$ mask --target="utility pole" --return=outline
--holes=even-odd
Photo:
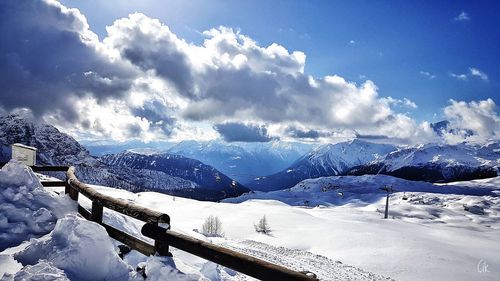
[[[390,186],[386,186],[382,188],[379,189],[386,191],[387,193],[386,197],[386,201],[385,212],[384,219],[387,219],[388,217],[389,201],[389,197],[390,193],[394,192],[394,189]]]

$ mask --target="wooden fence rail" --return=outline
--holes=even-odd
[[[66,191],[72,199],[77,200],[79,193],[89,198],[92,202],[91,213],[79,205],[79,213],[86,218],[104,226],[111,237],[146,255],[157,253],[161,255],[169,255],[169,245],[182,250],[248,275],[263,280],[318,280],[315,275],[296,271],[225,248],[191,237],[170,230],[170,219],[168,215],[133,204],[125,200],[114,198],[100,193],[91,187],[79,181],[75,175],[75,168],[71,167],[67,170]],[[144,236],[154,239],[155,243],[151,245],[135,237],[102,222],[103,208],[104,207],[145,222],[141,231]]]
[[[65,186],[65,191],[73,200],[78,201],[78,195],[81,194],[91,200],[92,204],[90,212],[78,203],[78,212],[85,218],[103,226],[111,237],[137,251],[145,255],[152,255],[157,253],[164,256],[170,255],[169,245],[248,275],[263,280],[301,280],[305,281],[318,280],[313,273],[300,272],[222,247],[170,230],[170,217],[166,214],[136,205],[124,200],[111,197],[100,193],[91,187],[79,181],[75,175],[75,168],[64,166],[32,166],[33,171],[39,172],[54,171],[66,171],[66,181],[44,181],[43,186]],[[103,211],[104,207],[145,222],[140,232],[145,236],[154,239],[155,243],[152,245],[144,241],[103,222]]]

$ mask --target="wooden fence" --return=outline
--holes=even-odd
[[[91,187],[79,181],[75,175],[75,167],[58,167],[52,166],[42,167],[36,166],[31,168],[37,172],[46,171],[66,171],[66,182],[43,182],[43,186],[65,186],[65,191],[73,200],[78,201],[79,193],[91,200],[92,206],[90,212],[78,203],[78,212],[85,218],[100,224],[107,230],[109,236],[145,255],[152,255],[156,253],[165,256],[170,255],[169,246],[182,250],[253,277],[263,280],[318,280],[315,275],[309,272],[300,272],[222,247],[170,230],[170,217],[166,214],[136,205],[125,200],[115,198],[100,193]],[[103,207],[145,222],[141,230],[143,235],[154,240],[154,246],[148,243],[103,222]]]

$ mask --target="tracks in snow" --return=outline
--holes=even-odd
[[[291,249],[283,247],[276,247],[263,243],[250,240],[246,240],[241,242],[236,242],[225,240],[220,245],[273,263],[285,266],[298,271],[310,271],[316,274],[320,280],[383,280],[385,281],[393,279],[369,272],[356,267],[343,264],[341,262],[332,260],[324,256],[315,254],[305,251]]]

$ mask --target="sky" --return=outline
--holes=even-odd
[[[6,113],[23,110],[70,133],[78,139],[144,140],[221,139],[228,141],[266,142],[275,139],[332,142],[345,138],[360,137],[406,143],[498,139],[500,134],[500,119],[497,105],[500,95],[500,28],[500,4],[493,1],[235,1],[117,1],[90,1],[76,0],[52,1],[3,1],[0,5],[2,39],[0,45],[0,110]],[[437,135],[430,124],[442,120],[451,121],[445,132]]]

